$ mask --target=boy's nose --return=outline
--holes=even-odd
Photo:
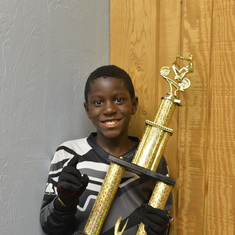
[[[106,103],[104,107],[104,113],[108,115],[111,115],[116,112],[116,108],[115,104],[111,101],[110,101],[106,102]]]

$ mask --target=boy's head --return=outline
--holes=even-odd
[[[88,95],[90,91],[90,87],[92,82],[101,77],[111,77],[116,78],[122,80],[126,88],[129,92],[130,94],[130,98],[133,99],[135,98],[135,92],[133,84],[131,79],[128,73],[122,69],[114,65],[105,65],[107,66],[102,66],[93,71],[89,76],[86,82],[84,95],[86,103],[88,103]]]
[[[136,112],[138,105],[138,99],[135,95],[134,88],[130,76],[123,70],[116,66],[111,65],[100,67],[90,74],[87,80],[85,88],[85,99],[84,106],[87,114],[90,119],[97,130],[97,139],[107,139],[125,140],[128,136],[128,128],[131,117]]]

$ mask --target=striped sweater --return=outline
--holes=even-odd
[[[67,235],[72,234],[77,230],[82,231],[102,184],[110,164],[108,158],[109,154],[98,145],[95,140],[96,133],[92,133],[88,138],[79,139],[65,142],[57,149],[53,158],[51,164],[48,180],[45,191],[41,208],[40,220],[43,231],[48,234]],[[139,175],[130,171],[126,170],[122,179],[108,215],[102,229],[101,234],[108,235],[114,234],[114,226],[118,219],[122,216],[122,222],[120,227],[122,227],[128,217],[129,219],[124,235],[132,235],[136,233],[138,226],[140,222],[138,218],[138,211],[141,204],[148,201],[150,197],[156,182],[148,177],[143,175]],[[79,169],[82,174],[87,174],[89,178],[89,183],[85,191],[81,196],[77,207],[77,211],[67,212],[60,212],[55,210],[54,205],[54,201],[57,197],[57,184],[59,176],[63,168],[74,155],[79,155],[79,162],[77,165],[77,169]],[[129,137],[137,144],[132,149],[122,156],[124,160],[131,162],[137,148],[139,142],[137,138],[133,137]],[[163,156],[156,172],[167,175],[168,171],[165,160]],[[165,209],[169,210],[172,204],[172,200],[170,196]]]

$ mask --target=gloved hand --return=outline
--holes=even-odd
[[[76,166],[78,162],[78,156],[74,156],[70,161],[66,167],[64,167],[59,177],[58,183],[57,185],[58,197],[55,201],[55,207],[61,211],[64,211],[75,210],[77,205],[79,201],[79,198],[86,188],[88,184],[89,180],[88,176],[85,174],[82,176],[80,172],[76,167]]]
[[[140,218],[141,222],[145,225],[145,231],[146,231],[148,235],[164,235],[166,231],[169,226],[169,215],[164,211],[160,209],[154,208],[149,205],[145,203],[144,202],[141,206],[140,211]]]

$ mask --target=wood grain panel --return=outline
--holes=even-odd
[[[184,92],[183,97],[185,104],[184,108],[180,109],[179,116],[180,139],[179,144],[179,191],[178,220],[179,222],[178,229],[178,234],[203,234],[204,225],[208,222],[204,220],[207,188],[206,190],[206,178],[207,174],[206,170],[208,129],[208,116],[209,114],[208,107],[210,96],[209,90],[210,68],[211,38],[212,25],[211,27],[212,4],[211,1],[193,1],[183,1],[182,6],[181,39],[181,46],[183,54],[193,53],[195,60],[195,69],[191,77],[192,84],[188,92]]]
[[[235,84],[234,80],[235,74],[234,68],[235,54],[235,2],[231,0],[221,1],[216,0],[213,6],[213,23],[212,42],[211,65],[210,94],[210,102],[208,107],[210,114],[208,122],[209,127],[207,168],[208,174],[208,200],[206,205],[207,213],[207,227],[205,232],[212,234],[234,234],[234,207],[235,203],[233,191],[235,184],[234,172],[235,166],[235,160],[234,156],[235,144],[234,132],[235,128],[234,122],[235,92]]]
[[[119,66],[124,69],[129,73],[133,80],[137,95],[139,99],[139,107],[135,116],[133,117],[131,125],[131,134],[141,137],[145,127],[145,120],[148,119],[153,120],[157,109],[156,98],[159,98],[156,89],[157,84],[156,77],[158,62],[156,50],[155,50],[158,44],[158,40],[156,32],[158,28],[158,1],[148,0],[132,0],[128,1],[124,0],[111,0],[110,5],[111,13],[110,26],[110,63]]]

